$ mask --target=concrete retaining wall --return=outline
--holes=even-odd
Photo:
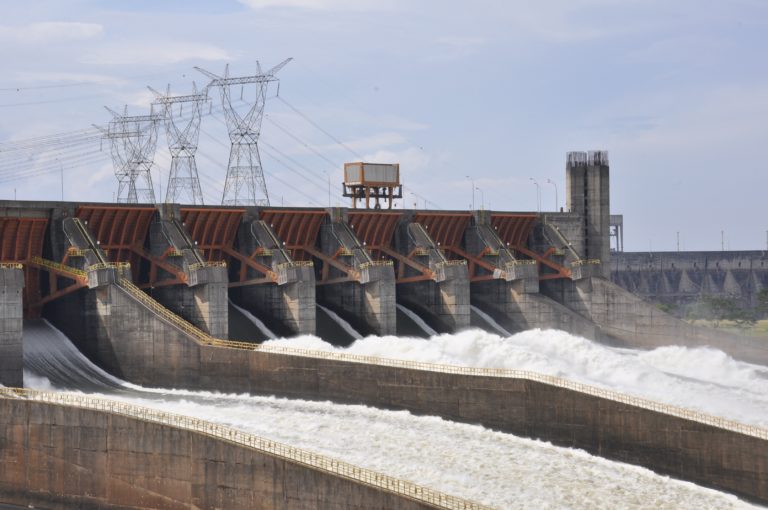
[[[13,386],[23,386],[23,353],[22,340],[23,318],[23,297],[24,277],[23,270],[9,267],[0,269],[0,385]]]
[[[432,507],[393,494],[244,447],[190,431],[102,412],[28,401],[0,399],[0,428],[5,432],[0,438],[0,501],[18,505],[52,509],[80,508],[85,509],[191,509],[241,508],[284,509],[324,508],[329,509],[423,509]]]
[[[369,405],[381,408],[406,409],[416,414],[433,415],[456,421],[481,424],[494,429],[553,442],[558,445],[581,448],[595,454],[621,461],[642,465],[660,473],[729,491],[768,503],[768,442],[722,429],[570,390],[527,380],[461,375],[326,359],[200,345],[138,303],[123,289],[114,285],[93,292],[103,329],[92,332],[86,342],[97,341],[95,353],[101,365],[132,382],[143,385],[271,395]]]

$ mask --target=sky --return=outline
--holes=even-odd
[[[568,150],[608,150],[611,163],[611,213],[624,215],[626,251],[667,250],[683,250],[766,249],[768,241],[766,146],[768,142],[768,3],[763,0],[663,0],[421,1],[389,0],[54,1],[0,2],[0,199],[53,200],[64,198],[75,201],[112,201],[117,188],[108,140],[102,140],[93,125],[105,126],[112,117],[103,106],[137,115],[147,113],[154,96],[146,86],[189,95],[194,80],[201,89],[210,81],[195,66],[220,75],[228,62],[231,76],[255,75],[257,59],[265,69],[293,57],[277,75],[281,85],[270,88],[260,140],[263,167],[272,205],[328,206],[348,204],[340,195],[344,161],[400,162],[406,207],[459,209],[472,207],[515,211],[538,210],[537,181],[544,212],[565,206],[565,160]],[[230,151],[218,90],[210,89],[211,113],[202,119],[197,163],[207,205],[220,202]],[[170,163],[165,132],[161,127],[152,172],[157,195],[164,196]],[[242,111],[254,91],[245,88],[236,106]]]

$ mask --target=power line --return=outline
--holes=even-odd
[[[361,155],[345,144],[340,140],[317,124],[316,122],[311,119],[305,114],[289,103],[281,96],[277,96],[278,101],[279,100],[304,119],[310,124],[334,141],[339,145],[347,150],[361,161],[364,159]]]

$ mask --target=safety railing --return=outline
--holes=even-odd
[[[277,265],[277,269],[280,269],[296,267],[313,267],[314,265],[312,261],[290,261],[288,262],[284,262]]]
[[[189,270],[194,271],[206,268],[213,267],[219,267],[226,268],[227,266],[226,261],[209,261],[205,262],[194,263],[189,265]]]
[[[133,296],[148,308],[200,342],[210,344],[213,342],[213,338],[209,335],[191,324],[161,305],[136,286],[129,280],[121,277],[118,281],[119,285]]]
[[[0,262],[0,269],[23,269],[23,265],[21,263],[11,262]]]
[[[519,259],[506,263],[506,267],[525,266],[532,266],[537,264],[537,261],[532,259]]]
[[[463,259],[456,259],[452,260],[447,260],[439,262],[438,261],[435,265],[438,267],[443,266],[466,266],[467,264],[467,260]]]
[[[425,256],[429,255],[429,249],[421,247],[418,247],[413,250],[413,255],[418,256]]]
[[[268,257],[272,257],[273,255],[273,250],[261,247],[260,247],[255,250],[254,255],[259,256]]]
[[[365,262],[358,265],[360,270],[366,269],[370,267],[385,266],[393,266],[393,260],[376,260],[374,261]]]
[[[148,307],[189,335],[200,343],[219,347],[258,351],[267,353],[297,356],[375,365],[469,376],[502,378],[527,380],[565,389],[677,417],[768,440],[768,429],[739,422],[672,405],[646,399],[556,377],[529,371],[491,368],[482,368],[439,364],[362,355],[331,351],[323,351],[280,346],[265,345],[229,340],[216,339],[169,311],[126,279],[122,277],[118,283]]]
[[[43,392],[32,390],[0,387],[0,398],[20,399],[92,410],[128,417],[150,423],[156,423],[194,432],[242,446],[264,454],[288,460],[293,463],[350,480],[360,484],[403,496],[410,499],[430,504],[442,509],[453,510],[491,510],[487,506],[438,491],[339,460],[247,433],[237,429],[188,416],[180,415],[118,401],[66,393]]]
[[[96,264],[90,265],[86,267],[86,271],[93,271],[107,269],[130,270],[132,266],[127,262],[102,262]]]
[[[30,262],[41,267],[46,268],[63,275],[71,277],[76,280],[87,279],[87,274],[85,271],[68,266],[36,256],[30,257]]]
[[[601,263],[600,259],[579,259],[581,260],[576,260],[572,262],[571,261],[571,266],[574,267],[578,267],[586,265],[600,265]]]
[[[87,250],[86,249],[82,249],[72,246],[67,249],[67,255],[71,257],[83,257],[87,254]]]

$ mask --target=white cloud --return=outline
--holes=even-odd
[[[36,44],[86,40],[101,36],[104,32],[103,26],[99,24],[75,22],[39,22],[20,26],[0,26],[0,40],[10,40],[16,43],[27,44]]]
[[[114,45],[102,47],[82,58],[82,62],[87,64],[108,65],[130,65],[134,64],[151,65],[162,65],[178,63],[189,60],[200,61],[219,61],[234,60],[233,56],[224,49],[212,45],[186,42],[155,41],[140,43],[119,43]]]
[[[393,150],[380,150],[370,153],[364,154],[365,161],[379,163],[399,163],[401,171],[401,179],[406,180],[409,174],[419,172],[429,168],[432,158],[430,154],[420,149],[414,147],[410,147],[406,149],[397,151]]]
[[[384,0],[238,0],[244,5],[252,9],[260,9],[272,7],[287,8],[295,8],[313,10],[347,10],[362,11],[386,9],[392,3]]]

